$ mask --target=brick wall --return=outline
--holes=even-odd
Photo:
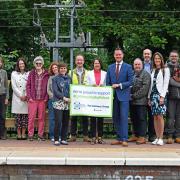
[[[113,179],[122,180],[159,180],[180,180],[180,167],[176,166],[177,167],[151,167],[143,166],[145,167],[139,166],[21,166],[17,165],[13,166],[2,165],[0,168],[0,180],[49,180],[49,179],[53,180],[57,180],[62,179],[62,180],[77,179],[96,179],[109,180]]]

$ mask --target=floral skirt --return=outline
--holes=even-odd
[[[152,115],[165,115],[166,113],[166,108],[167,110],[166,103],[166,98],[164,99],[164,103],[163,105],[159,105],[160,95],[157,93],[152,93],[150,97],[151,105]]]
[[[28,122],[28,115],[26,114],[14,114],[14,116],[16,120],[16,127],[19,128],[27,128]]]

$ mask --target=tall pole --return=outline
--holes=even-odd
[[[72,0],[72,4],[73,6],[71,10],[71,14],[70,25],[70,39],[71,43],[75,44],[74,43],[74,16],[75,2],[76,1]],[[73,75],[73,58],[74,54],[72,46],[70,49],[70,61],[71,75],[72,79],[73,77],[72,78]]]
[[[59,0],[56,0],[56,35],[55,44],[57,45],[59,42],[59,17],[60,19],[59,15],[60,16],[59,12],[59,8],[57,7],[59,4]],[[53,48],[53,61],[58,61],[59,59],[59,52],[58,48]]]

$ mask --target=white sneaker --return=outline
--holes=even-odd
[[[54,145],[59,146],[60,144],[60,142],[59,141],[55,141],[54,144]]]
[[[61,143],[63,145],[68,145],[68,142],[64,140],[62,140]]]
[[[51,138],[51,142],[54,142],[54,138]]]
[[[157,145],[161,145],[160,146],[164,145],[163,139],[160,139],[157,141]]]
[[[156,145],[159,139],[157,137],[152,143],[152,145]]]

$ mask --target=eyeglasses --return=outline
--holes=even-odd
[[[42,65],[42,63],[36,63],[36,65]]]

